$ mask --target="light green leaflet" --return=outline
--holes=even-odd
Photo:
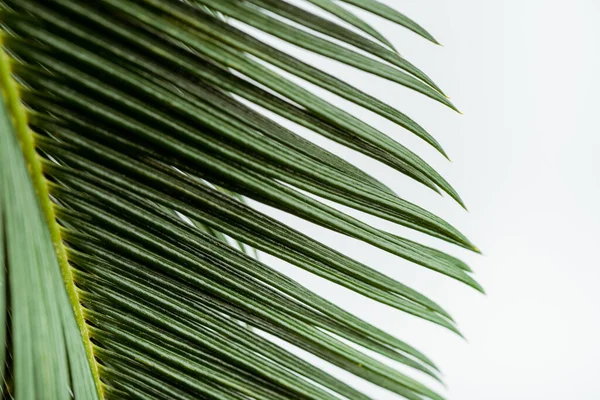
[[[96,399],[97,395],[81,339],[63,283],[48,229],[27,172],[27,168],[3,96],[0,96],[0,263],[4,267],[0,278],[1,298],[0,317],[0,343],[7,343],[7,323],[10,327],[10,346],[1,350],[0,364],[13,363],[9,375],[2,378],[10,383],[10,393],[18,399],[46,399],[69,400],[71,391],[79,399]],[[9,389],[3,385],[3,391]]]
[[[439,193],[444,192],[462,205],[458,192],[427,162],[398,141],[277,72],[276,67],[373,112],[417,136],[445,155],[442,145],[418,123],[394,107],[358,89],[340,77],[312,66],[237,27],[236,21],[314,53],[360,69],[455,108],[424,72],[399,55],[390,42],[352,12],[357,7],[385,18],[435,42],[428,32],[400,13],[374,0],[304,0],[322,11],[319,16],[289,0],[0,0],[0,30],[3,81],[11,84],[10,108],[25,115],[15,127],[4,105],[0,110],[0,266],[0,319],[0,363],[7,362],[2,389],[21,399],[149,399],[304,400],[371,399],[367,395],[265,337],[266,333],[408,400],[443,400],[441,395],[421,382],[421,376],[440,381],[439,370],[430,358],[399,338],[404,332],[383,332],[260,261],[252,249],[264,252],[380,303],[461,334],[449,313],[432,299],[399,282],[250,207],[245,198],[265,204],[386,251],[412,263],[443,274],[482,291],[463,260],[375,227],[330,205],[332,201],[477,252],[477,248],[456,228],[424,208],[404,200],[379,180],[258,111],[251,103],[382,163]],[[17,136],[22,139],[22,128],[31,147],[22,153]],[[390,366],[389,360],[416,371],[417,375]],[[44,190],[36,194],[36,182],[43,182]]]

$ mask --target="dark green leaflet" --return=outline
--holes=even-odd
[[[380,33],[367,23],[348,10],[341,6],[335,0],[306,0],[310,3],[326,11],[332,15],[347,23],[380,42],[393,50],[395,50],[392,43]]]
[[[341,1],[363,9],[384,18],[396,23],[409,29],[434,43],[439,44],[435,38],[428,32],[418,24],[398,11],[376,0],[341,0]]]

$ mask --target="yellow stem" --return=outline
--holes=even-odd
[[[4,50],[2,33],[0,31],[0,81],[10,113],[12,117],[27,165],[29,174],[31,178],[40,204],[47,221],[63,279],[83,340],[88,360],[100,399],[104,398],[102,386],[100,381],[97,362],[94,356],[92,343],[90,337],[88,327],[83,316],[83,312],[73,277],[72,268],[68,261],[67,252],[62,240],[60,227],[57,222],[53,204],[49,197],[48,183],[43,172],[42,163],[36,150],[33,133],[28,124],[27,112],[21,101],[18,84],[12,77],[11,59]]]

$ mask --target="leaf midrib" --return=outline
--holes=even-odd
[[[18,84],[12,77],[11,59],[4,49],[3,34],[0,30],[0,91],[5,97],[27,166],[37,197],[47,223],[67,293],[83,340],[87,358],[92,372],[99,399],[105,399],[100,379],[98,366],[94,354],[88,327],[85,321],[82,307],[77,289],[75,285],[72,268],[68,261],[67,252],[62,239],[61,230],[56,218],[54,207],[49,195],[48,184],[43,172],[41,159],[36,150],[34,136],[28,124],[27,110],[22,104]]]

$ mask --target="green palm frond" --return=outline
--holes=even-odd
[[[358,210],[474,251],[476,247],[452,225],[428,211],[401,198],[380,181],[259,112],[249,102],[378,161],[463,205],[456,190],[422,158],[384,133],[285,77],[275,67],[368,109],[413,133],[445,155],[436,139],[405,114],[336,77],[271,46],[239,27],[235,20],[297,46],[399,84],[454,109],[451,102],[426,74],[402,57],[386,39],[342,3],[376,14],[437,43],[427,31],[399,12],[373,0],[305,0],[323,12],[315,13],[285,0],[0,0],[0,75],[3,94],[0,112],[0,262],[4,267],[0,279],[0,335],[4,398],[29,399],[369,399],[366,395],[266,338],[270,335],[409,400],[443,399],[437,392],[367,353],[373,352],[440,380],[437,368],[429,358],[405,342],[365,322],[260,261],[253,251],[262,251],[362,295],[459,333],[453,320],[444,309],[426,296],[248,206],[246,197],[367,243],[483,291],[461,259],[374,227],[317,199],[321,198]]]

